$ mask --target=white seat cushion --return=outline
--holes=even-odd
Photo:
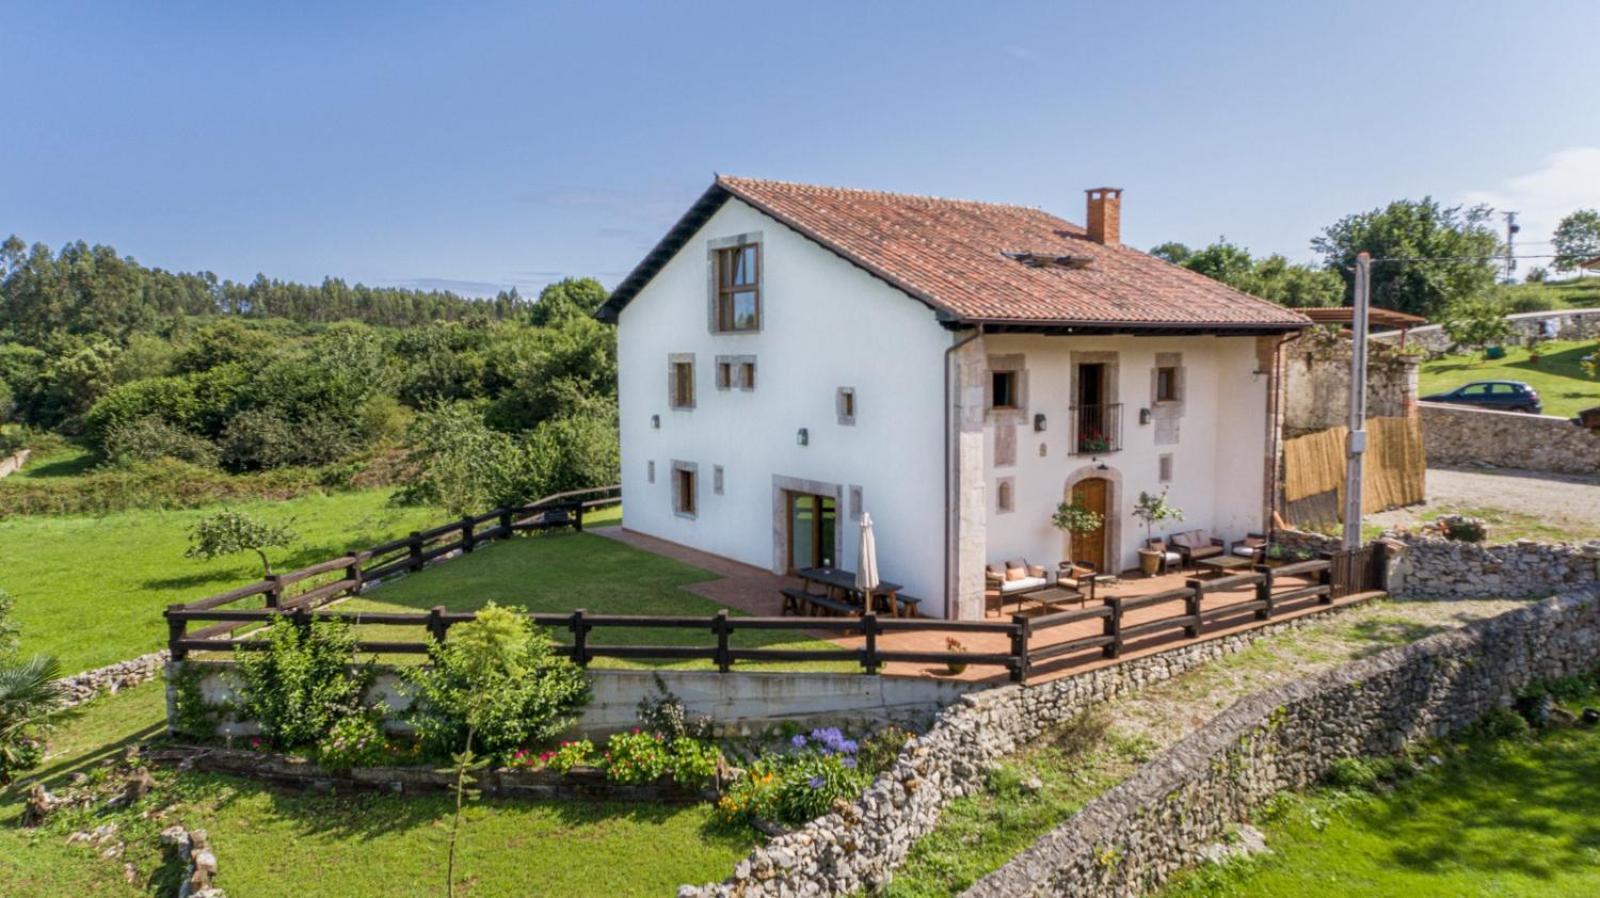
[[[1182,560],[1182,556],[1179,552],[1169,551],[1164,554],[1164,561],[1168,564],[1179,564]]]
[[[1028,589],[1036,588],[1047,585],[1048,581],[1041,577],[1026,577],[1004,582],[999,589],[1002,594],[1006,594]]]
[[[1255,548],[1243,545],[1236,545],[1232,550],[1232,554],[1241,557],[1251,558],[1255,556],[1256,552]]]

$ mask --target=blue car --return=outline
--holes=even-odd
[[[1514,381],[1476,381],[1446,392],[1422,397],[1422,401],[1468,405],[1482,408],[1538,414],[1542,413],[1542,401],[1538,393],[1528,384]]]

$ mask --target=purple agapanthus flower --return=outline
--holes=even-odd
[[[842,764],[847,768],[854,769],[857,765],[857,760],[853,757],[846,757],[842,759]]]
[[[809,781],[809,786],[814,789],[821,788],[825,782],[822,776],[813,776]]]
[[[797,734],[791,738],[791,745],[797,748],[802,748],[806,746],[807,742],[806,736],[801,734]]]

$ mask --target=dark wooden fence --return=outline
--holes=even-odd
[[[711,617],[593,614],[581,609],[565,614],[528,614],[533,623],[569,634],[571,642],[555,649],[584,667],[598,657],[647,661],[707,660],[726,673],[738,662],[848,662],[873,675],[888,663],[989,665],[1006,669],[1014,682],[1026,682],[1036,667],[1049,664],[1051,672],[1103,658],[1118,658],[1127,647],[1177,639],[1198,639],[1222,620],[1230,627],[1244,621],[1266,622],[1287,605],[1330,604],[1337,598],[1369,588],[1367,584],[1335,584],[1334,573],[1343,559],[1325,558],[1206,580],[1189,579],[1183,587],[1140,597],[1107,597],[1094,606],[1037,616],[1015,615],[1008,620],[979,621],[885,618],[869,613],[858,618],[734,617],[724,610]],[[344,613],[317,609],[316,603],[361,579],[359,572],[269,607],[230,609],[223,607],[253,593],[250,587],[166,610],[172,658],[183,661],[191,652],[258,650],[267,644],[262,638],[229,638],[233,630],[286,617],[305,631],[316,620],[417,628],[417,641],[359,641],[360,653],[425,654],[433,640],[445,640],[451,625],[475,619],[473,612],[451,612],[438,605],[427,612]],[[1006,651],[911,651],[879,648],[879,637],[910,632],[952,635],[999,634],[1007,637]],[[826,649],[745,648],[731,644],[736,632],[796,630],[862,637],[861,646]],[[694,631],[714,637],[702,645],[647,645],[606,643],[595,636],[621,629],[670,629]],[[1048,641],[1051,631],[1089,621],[1100,621],[1099,632],[1057,642]],[[346,556],[304,570],[337,570],[357,556]],[[1207,597],[1243,591],[1249,598],[1209,603]],[[1155,619],[1138,611],[1172,605],[1174,613]],[[410,558],[427,557],[432,550],[409,553],[416,540],[431,530],[402,542]],[[470,529],[457,541],[464,549],[473,540]],[[208,625],[189,632],[194,622]]]

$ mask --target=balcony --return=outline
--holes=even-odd
[[[1122,448],[1121,437],[1122,403],[1083,405],[1073,406],[1071,410],[1073,423],[1072,446],[1074,455],[1101,455],[1118,451]]]

